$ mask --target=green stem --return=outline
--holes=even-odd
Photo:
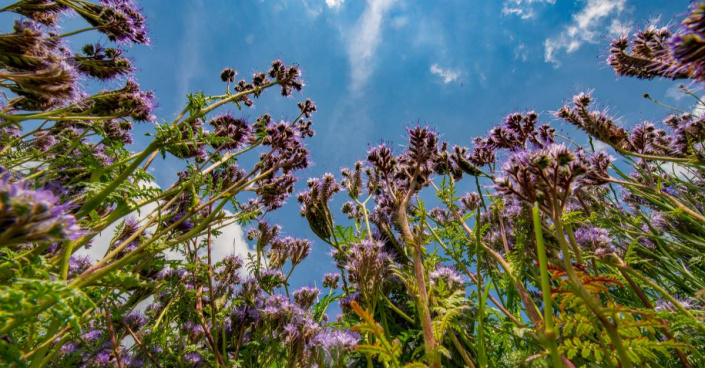
[[[41,348],[37,351],[32,359],[32,363],[30,368],[39,368],[47,352],[51,345],[47,344]],[[53,319],[47,331],[46,337],[52,337],[56,332],[60,326],[60,319]]]
[[[544,305],[544,318],[545,324],[544,333],[553,363],[553,367],[558,368],[563,367],[560,355],[557,350],[556,337],[556,333],[554,327],[551,292],[550,283],[547,266],[547,259],[538,204],[536,202],[533,207],[533,218],[539,262],[541,287]]]
[[[482,248],[480,242],[480,210],[477,209],[475,225],[475,235],[476,245],[475,250],[476,256],[477,290],[479,303],[478,314],[478,356],[478,364],[480,368],[484,368],[487,367],[487,358],[485,348],[484,328],[485,302],[484,304],[485,299],[483,296],[483,280],[481,270],[481,252]],[[485,292],[489,293],[489,289]]]

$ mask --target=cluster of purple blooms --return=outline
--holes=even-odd
[[[0,242],[5,246],[13,248],[23,244],[34,242],[57,242],[77,239],[85,233],[77,224],[70,205],[62,204],[59,198],[52,191],[43,189],[30,189],[25,182],[17,180],[6,174],[0,177]]]

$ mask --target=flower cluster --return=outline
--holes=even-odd
[[[59,199],[53,192],[43,189],[32,190],[28,188],[25,182],[17,182],[4,174],[0,179],[0,241],[5,246],[12,247],[33,242],[45,242],[71,240],[77,239],[85,233],[78,225],[72,213],[70,205],[62,204]]]

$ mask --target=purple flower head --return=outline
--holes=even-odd
[[[589,108],[592,99],[589,93],[582,93],[573,97],[573,108],[567,105],[563,107],[556,112],[555,116],[568,122],[574,125],[578,128],[586,132],[591,136],[599,140],[621,149],[632,151],[633,148],[628,139],[629,133],[624,129],[616,125],[610,117],[605,112],[595,111],[590,111]]]
[[[192,321],[188,321],[182,325],[182,331],[187,335],[191,342],[197,342],[204,336],[205,332],[202,325],[198,323],[190,322]]]
[[[323,282],[322,283],[323,287],[326,287],[334,289],[338,288],[339,285],[340,275],[336,273],[326,273],[324,276]]]
[[[291,96],[292,90],[301,91],[303,84],[299,79],[301,75],[299,68],[295,65],[287,67],[281,60],[275,60],[268,72],[269,77],[274,78],[279,84],[281,88],[281,94],[284,96]]]
[[[310,254],[311,250],[312,244],[309,240],[305,239],[294,239],[291,243],[289,250],[290,258],[293,265],[299,264],[305,258]]]
[[[460,199],[461,206],[461,210],[466,213],[468,212],[472,212],[479,208],[482,202],[479,194],[475,192],[470,192]]]
[[[233,326],[239,326],[243,324],[255,324],[261,321],[260,315],[257,309],[253,307],[247,306],[238,306],[233,309],[230,316],[230,321]]]
[[[94,355],[90,360],[88,366],[104,367],[112,365],[114,359],[113,358],[112,350],[109,348],[103,348]]]
[[[328,203],[334,194],[340,191],[341,187],[336,181],[332,174],[326,173],[321,179],[315,178],[308,181],[309,190],[301,193],[297,197],[298,201],[301,205],[301,215],[306,218],[311,228],[317,236],[323,239],[329,239],[332,235],[333,218],[328,207]]]
[[[523,201],[530,203],[538,202],[542,210],[555,217],[553,202],[558,201],[558,209],[562,211],[567,203],[567,199],[572,192],[576,184],[589,171],[589,163],[585,155],[572,153],[564,144],[553,144],[542,149],[522,151],[512,154],[502,168],[506,176],[495,178],[495,188],[497,192],[504,195],[515,196]]]
[[[61,347],[61,353],[65,355],[70,355],[75,353],[79,350],[80,346],[76,343],[72,342],[68,342]]]
[[[84,112],[91,115],[100,116],[110,116],[116,119],[118,118],[131,117],[134,121],[141,122],[151,122],[156,119],[152,114],[154,107],[154,94],[150,91],[141,91],[138,83],[132,79],[128,79],[122,89],[110,91],[102,91],[92,96],[88,97],[75,106],[76,112]]]
[[[260,284],[261,288],[266,291],[271,291],[276,288],[284,284],[284,276],[282,272],[278,270],[269,269],[261,272],[258,279]]]
[[[383,243],[379,241],[370,241],[366,239],[353,245],[345,267],[349,272],[348,277],[350,281],[357,284],[360,290],[365,290],[370,291],[389,274],[391,259],[389,255],[383,251]]]
[[[610,236],[609,230],[589,225],[589,226],[578,228],[575,232],[575,237],[578,244],[586,249],[595,250],[601,248],[607,248],[612,240]]]
[[[220,72],[220,77],[223,82],[232,83],[235,81],[235,76],[237,75],[237,71],[234,70],[230,68],[225,68]]]
[[[185,354],[184,353],[183,359],[186,364],[190,367],[194,367],[195,368],[203,366],[205,363],[205,359],[197,352],[190,352]]]
[[[320,292],[317,288],[305,286],[300,288],[293,293],[293,297],[297,305],[301,308],[305,310],[310,308],[315,302]]]
[[[251,132],[251,128],[249,124],[246,120],[240,118],[236,119],[231,114],[223,114],[210,119],[209,124],[215,128],[213,135],[218,138],[222,138],[212,144],[213,148],[219,149],[232,150],[238,149],[249,140]]]
[[[329,329],[320,332],[311,340],[310,345],[321,348],[331,356],[332,356],[341,352],[351,352],[358,344],[361,337],[358,333],[347,330]]]
[[[432,288],[437,288],[441,290],[445,290],[451,293],[463,289],[465,284],[462,277],[457,273],[455,269],[441,265],[438,265],[435,270],[430,273],[429,276],[430,284]]]
[[[689,77],[697,79],[701,81],[705,80],[705,58],[697,51],[703,47],[705,36],[705,4],[701,2],[697,1],[691,3],[690,10],[690,14],[682,21],[679,32],[675,36],[671,38],[668,46],[677,64],[672,66],[668,71],[668,77],[673,75],[674,80],[678,73],[688,74]]]
[[[273,324],[277,324],[281,322],[288,321],[295,315],[302,314],[301,309],[296,305],[290,302],[290,300],[284,296],[275,294],[270,296],[265,300],[264,307],[261,311],[262,318]]]
[[[90,344],[94,344],[100,340],[103,334],[101,330],[94,329],[87,332],[81,335],[81,339],[85,341]]]
[[[130,0],[100,0],[101,6],[86,2],[82,3],[81,10],[77,11],[80,16],[99,31],[107,36],[109,40],[116,42],[127,44],[149,44],[149,39],[147,35],[145,20],[134,2]]]
[[[437,207],[435,207],[429,211],[429,216],[436,222],[440,225],[445,225],[451,218],[449,211],[443,208]]]
[[[239,256],[232,254],[225,256],[222,262],[223,262],[223,266],[218,271],[216,276],[218,280],[224,283],[229,284],[235,285],[240,283],[240,271],[243,265],[243,261]]]
[[[85,256],[79,255],[73,255],[69,257],[68,274],[68,278],[71,279],[81,274],[85,271],[89,269],[92,263],[90,257],[86,255]]]
[[[156,275],[157,279],[170,281],[178,279],[177,271],[171,268],[165,268],[161,270]]]
[[[119,141],[125,144],[131,144],[133,141],[132,135],[130,133],[133,127],[131,122],[129,120],[119,119],[112,119],[105,122],[103,128],[105,133],[108,138],[114,140]]]
[[[283,331],[284,341],[289,344],[293,344],[298,340],[300,336],[298,328],[299,327],[292,323],[288,324],[286,324],[283,329]]]
[[[7,176],[1,176],[0,181],[0,243],[6,246],[30,242],[76,240],[85,234],[76,223],[74,216],[70,214],[70,206],[59,204],[59,198],[50,191],[46,190],[35,190],[27,189],[24,182],[11,182]]]
[[[68,8],[65,5],[56,3],[50,0],[32,0],[34,1],[20,2],[16,3],[5,9],[26,17],[34,21],[50,27],[54,27],[59,16],[63,12]]]
[[[352,310],[351,303],[352,301],[356,301],[358,303],[362,303],[362,298],[361,294],[356,292],[348,295],[345,297],[339,300],[339,306],[342,311],[344,314],[353,315],[354,313],[353,308]]]
[[[253,303],[257,298],[257,297],[261,295],[262,291],[258,282],[256,278],[249,278],[242,283],[242,287],[239,293],[239,297],[242,297],[245,301],[249,303]]]
[[[56,142],[54,136],[45,131],[42,131],[34,134],[36,138],[34,142],[34,147],[40,151],[44,152],[50,149]]]
[[[122,56],[122,50],[114,48],[105,48],[98,44],[86,44],[82,50],[85,55],[75,55],[69,60],[76,68],[82,74],[104,81],[127,75],[133,72],[132,64],[130,60]]]
[[[141,314],[136,312],[132,312],[125,317],[124,321],[130,328],[133,332],[140,330],[147,322],[146,318]]]

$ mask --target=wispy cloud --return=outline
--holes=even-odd
[[[430,68],[430,72],[435,75],[440,76],[445,84],[450,83],[456,81],[460,76],[460,71],[445,68],[441,68],[436,62]]]
[[[608,24],[610,17],[620,14],[625,8],[626,4],[626,0],[587,0],[585,7],[572,17],[572,24],[566,26],[564,30],[558,37],[546,39],[544,43],[545,49],[545,61],[553,63],[556,67],[561,65],[556,57],[556,53],[561,50],[565,50],[566,53],[571,53],[577,51],[585,42],[592,43],[597,43],[599,37],[606,27],[620,29],[621,22]]]
[[[687,96],[685,92],[677,85],[674,85],[667,89],[665,93],[666,97],[670,98],[674,100],[679,101],[683,98]]]
[[[320,6],[316,0],[316,4],[309,4],[309,0],[302,0],[305,9],[307,14],[311,17],[315,17],[319,16],[322,12],[323,10],[321,4]]]
[[[396,0],[367,0],[367,4],[366,8],[354,27],[352,32],[349,37],[348,50],[348,57],[351,69],[351,75],[350,88],[353,93],[358,93],[363,89],[373,72],[376,52],[382,37],[381,33],[384,19],[386,15],[396,2]]]
[[[555,4],[556,0],[506,0],[503,5],[502,14],[507,15],[517,16],[523,19],[529,19],[535,17],[535,8],[536,4],[548,4],[552,5]]]
[[[325,0],[326,5],[330,8],[338,8],[343,4],[345,0]]]

